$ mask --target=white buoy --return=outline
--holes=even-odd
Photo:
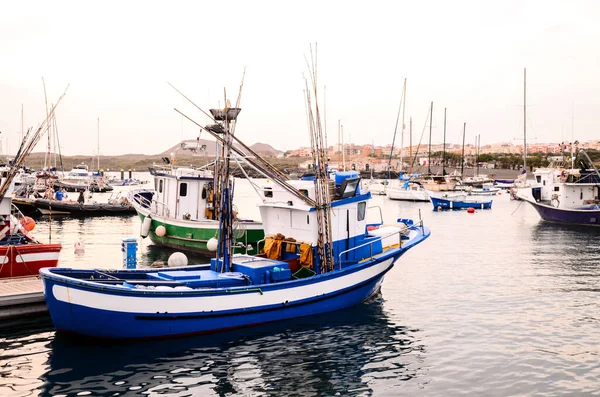
[[[176,252],[172,254],[171,254],[168,260],[168,266],[172,267],[185,266],[188,264],[188,259],[186,255],[181,252]]]
[[[165,226],[161,225],[160,225],[155,229],[155,233],[158,237],[162,237],[165,236],[166,232],[166,230]]]
[[[152,220],[149,214],[144,220],[142,223],[140,231],[140,235],[142,238],[146,238],[148,235],[150,228]]]
[[[81,253],[83,253],[85,249],[84,244],[82,241],[78,241],[74,243],[74,251],[76,254]]]
[[[214,252],[217,250],[218,246],[218,241],[217,239],[213,237],[207,241],[207,249],[210,251]]]

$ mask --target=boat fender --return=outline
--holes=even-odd
[[[140,231],[140,235],[142,238],[146,238],[148,236],[150,229],[152,221],[150,214],[143,220]]]
[[[166,233],[166,229],[164,225],[160,225],[155,229],[154,233],[159,237],[161,237],[165,236]]]
[[[186,255],[184,253],[180,252],[174,252],[174,253],[170,255],[167,262],[169,267],[174,267],[187,266],[188,264],[188,259]]]

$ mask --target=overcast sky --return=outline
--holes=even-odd
[[[92,2],[4,1],[0,6],[0,127],[2,142],[14,151],[21,128],[21,103],[26,127],[37,125],[45,115],[42,75],[45,79],[49,102],[55,101],[70,82],[69,92],[57,111],[58,132],[63,155],[97,153],[97,121],[100,117],[100,152],[105,155],[131,153],[155,154],[185,139],[195,139],[198,130],[172,110],[177,107],[204,124],[207,120],[165,83],[171,82],[204,108],[223,106],[223,89],[235,100],[244,68],[246,75],[237,134],[247,143],[265,142],[283,151],[309,144],[302,89],[309,43],[318,42],[319,83],[327,86],[327,128],[329,145],[337,142],[337,120],[341,118],[347,142],[391,144],[403,81],[407,77],[406,125],[413,116],[413,141],[419,141],[430,102],[434,101],[433,142],[442,142],[444,106],[448,108],[447,140],[458,143],[462,138],[463,121],[467,123],[467,143],[480,133],[482,144],[494,142],[523,143],[523,68],[527,67],[527,116],[528,142],[600,139],[600,2],[594,1],[356,1],[305,1],[298,2],[112,1]]]

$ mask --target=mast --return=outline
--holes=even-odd
[[[403,92],[402,107],[402,124],[401,133],[400,154],[400,168],[401,172],[404,168],[403,155],[403,149],[405,125],[405,114],[406,92],[407,80],[405,77],[404,82]]]
[[[99,166],[100,158],[100,144],[99,125],[99,117],[97,120],[97,167],[98,173],[100,170],[100,164]]]
[[[446,108],[444,108],[444,127],[443,140],[443,144],[442,171],[442,175],[446,175],[445,168],[446,148],[445,143],[446,145]]]
[[[462,145],[461,164],[461,177],[463,176],[464,170],[464,151],[465,139],[466,125],[466,121],[463,126],[463,138]]]
[[[345,151],[344,136],[343,129],[343,125],[341,125],[341,129],[342,147],[342,157],[343,167],[343,171],[346,171],[346,164]]]
[[[524,68],[524,137],[523,154],[524,170],[528,169],[527,168],[526,162],[527,154],[526,131],[526,68]]]
[[[410,117],[410,125],[409,134],[410,138],[409,143],[410,144],[409,149],[409,158],[410,156],[409,171],[412,176],[413,159],[412,158],[412,117]]]
[[[51,125],[49,124],[47,132],[47,151],[44,160],[44,168],[48,169],[50,168],[49,164],[50,160],[50,154],[51,146],[50,148],[51,142]],[[45,101],[46,111],[46,118],[49,119],[48,103],[47,100],[46,90],[44,78],[42,77],[43,86],[44,90]]]
[[[343,169],[341,164],[342,162],[342,152],[341,133],[341,121],[342,120],[338,119],[338,150],[339,148],[338,157],[338,168]]]
[[[235,131],[237,117],[241,110],[239,107],[231,107],[225,96],[225,109],[209,109],[214,119],[219,124],[207,126],[206,128],[221,135],[222,139],[219,152],[215,165],[215,182],[214,186],[215,202],[219,224],[218,244],[216,253],[217,261],[221,260],[223,262],[218,266],[221,272],[227,272],[231,271],[231,260],[233,239],[233,208],[232,204],[234,184],[230,172],[230,158],[232,143],[232,137]],[[239,106],[239,97],[236,105]]]
[[[431,102],[430,113],[430,122],[429,141],[428,160],[428,174],[431,174],[431,144],[432,124],[432,117],[433,105],[433,101]]]
[[[400,118],[401,110],[403,115],[404,114],[403,110],[406,85],[406,78],[404,84],[403,93],[398,110],[396,122],[393,137],[392,143],[390,151],[390,155],[388,160],[387,175],[387,179],[391,178],[390,177],[390,175],[391,161],[393,156],[393,152],[397,131],[398,123]],[[401,164],[402,162],[402,152],[401,154]]]
[[[24,113],[23,109],[23,105],[22,103],[21,114],[21,131],[20,138],[21,143],[23,141],[24,133],[24,120],[23,113]]]
[[[480,145],[480,135],[478,135],[477,138],[476,159],[477,167],[476,165],[477,172],[477,176],[479,176],[479,163]]]
[[[332,232],[330,218],[331,212],[330,207],[331,203],[331,199],[329,191],[329,182],[327,174],[323,135],[321,117],[318,104],[317,83],[317,66],[316,51],[313,59],[313,54],[311,48],[311,59],[310,70],[313,95],[312,99],[307,81],[306,83],[307,103],[310,123],[309,124],[310,136],[312,153],[315,166],[315,182],[316,213],[318,229],[317,252],[318,250],[318,272],[323,273],[334,270],[333,243]]]
[[[324,129],[325,149],[325,154],[327,158],[328,156],[328,151],[327,132],[327,128],[326,109],[326,85],[324,85]]]

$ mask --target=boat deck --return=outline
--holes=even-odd
[[[43,292],[43,284],[39,277],[35,276],[29,277],[0,279],[0,320],[11,318],[23,317],[28,315],[45,313],[47,310]]]

